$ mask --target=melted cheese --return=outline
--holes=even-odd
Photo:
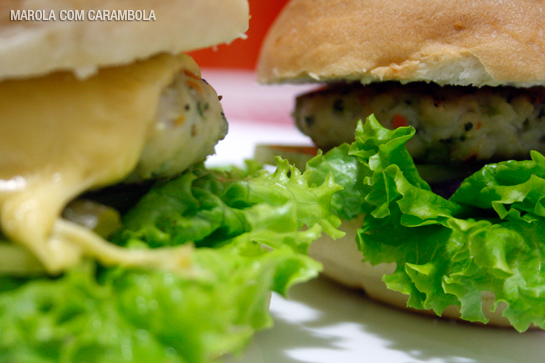
[[[162,90],[171,83],[175,74],[186,67],[197,73],[191,58],[162,55],[131,65],[101,70],[98,74],[83,81],[77,79],[73,74],[61,72],[35,79],[3,81],[0,86],[0,223],[3,233],[11,240],[21,244],[34,253],[49,272],[59,272],[72,266],[86,254],[91,254],[109,263],[138,264],[129,254],[99,238],[82,237],[86,232],[74,232],[76,228],[58,218],[66,203],[86,190],[114,183],[126,177],[136,165],[154,121]]]

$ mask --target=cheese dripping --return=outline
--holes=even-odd
[[[60,218],[61,211],[70,200],[87,190],[115,183],[126,177],[136,165],[154,121],[162,90],[170,84],[177,73],[186,69],[198,74],[198,69],[189,56],[161,55],[129,65],[104,69],[88,79],[82,81],[69,72],[59,72],[38,78],[18,80],[7,80],[0,83],[0,203],[0,223],[3,235],[21,245],[37,256],[49,273],[57,273],[76,265],[84,255],[91,255],[106,264],[178,268],[185,268],[189,264],[190,247],[150,251],[132,251],[113,245],[82,227]]]

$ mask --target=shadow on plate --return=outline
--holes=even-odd
[[[242,357],[225,360],[229,363],[298,363],[302,362],[323,363],[379,362],[384,363],[473,363],[529,363],[545,361],[545,331],[529,331],[522,334],[510,329],[484,327],[420,315],[389,307],[372,301],[357,291],[345,289],[325,279],[317,279],[308,283],[296,286],[291,290],[288,300],[275,295],[270,308],[276,322],[273,329],[259,333],[256,340]]]

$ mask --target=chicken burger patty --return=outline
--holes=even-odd
[[[530,150],[545,152],[545,91],[542,87],[523,88],[507,87],[484,87],[442,86],[420,82],[405,84],[393,82],[384,82],[365,85],[359,83],[343,84],[334,84],[322,89],[297,97],[294,115],[298,128],[312,139],[317,147],[327,150],[346,142],[353,142],[356,124],[373,112],[383,126],[392,129],[402,126],[414,126],[417,134],[407,142],[407,148],[417,162],[428,163],[456,163],[472,161],[526,158]]]
[[[128,182],[159,177],[169,177],[182,172],[195,163],[204,161],[207,156],[214,153],[214,146],[227,135],[228,125],[216,91],[202,78],[198,67],[189,56],[185,56],[192,66],[177,73],[171,84],[164,89],[160,97],[155,120],[150,130],[138,164],[132,174],[127,178]]]

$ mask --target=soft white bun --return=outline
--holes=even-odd
[[[368,262],[362,262],[362,254],[358,249],[355,241],[356,231],[362,224],[362,218],[357,218],[351,221],[343,221],[340,229],[346,232],[345,237],[334,241],[326,235],[311,244],[309,252],[310,256],[322,262],[324,266],[323,275],[335,281],[352,288],[363,289],[368,296],[375,300],[404,309],[408,309],[415,312],[424,313],[435,315],[434,311],[412,309],[407,307],[408,296],[398,292],[387,289],[381,277],[386,274],[392,274],[395,270],[395,264],[380,264],[374,267]],[[509,320],[501,315],[505,307],[501,304],[493,313],[491,309],[495,301],[495,295],[490,292],[484,292],[482,295],[484,315],[489,319],[488,325],[506,327],[511,327]],[[442,316],[446,318],[460,319],[459,309],[453,305],[444,310]]]
[[[366,83],[375,81],[394,80],[403,82],[424,81],[442,84],[483,86],[507,85],[526,86],[545,84],[545,68],[544,3],[531,0],[417,0],[411,1],[383,0],[350,1],[344,0],[292,0],[276,21],[265,40],[258,66],[258,81],[265,83],[351,80]]]
[[[137,59],[143,59],[161,52],[178,53],[228,42],[243,36],[248,27],[249,13],[247,0],[109,0],[3,0],[0,4],[0,79],[41,75],[56,70],[70,70],[82,78],[96,72],[98,67],[127,64]],[[156,21],[89,21],[87,16],[90,10],[146,10],[148,14],[153,9]],[[56,21],[10,21],[11,10],[45,10],[48,15],[51,9],[55,11]],[[85,10],[85,21],[60,21],[59,16],[61,10]]]

